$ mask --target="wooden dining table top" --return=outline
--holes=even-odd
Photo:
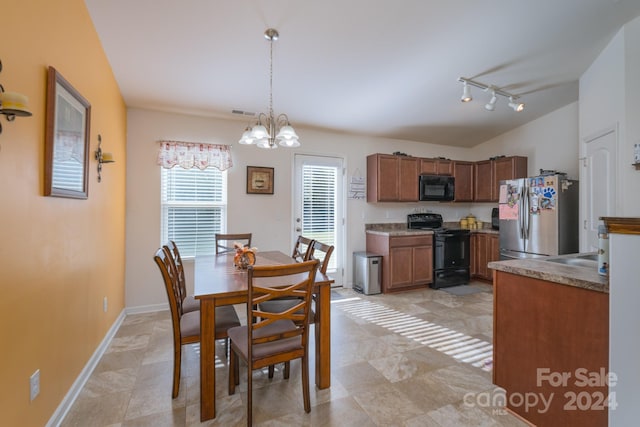
[[[197,271],[196,276],[200,279],[194,282],[194,295],[197,299],[213,295],[223,295],[228,297],[246,295],[248,290],[248,270],[238,268],[233,265],[233,253],[219,255],[201,256],[197,257],[195,267]],[[256,252],[255,266],[292,264],[297,262],[288,255],[278,251]],[[318,271],[316,275],[316,286],[328,283],[333,283],[333,279]],[[270,280],[277,284],[282,284],[281,279],[273,278],[260,278],[260,284],[267,287]]]

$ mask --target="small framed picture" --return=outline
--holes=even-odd
[[[45,143],[45,196],[51,196],[81,199],[88,199],[88,173],[91,105],[79,92],[52,67],[48,68]]]
[[[247,166],[247,194],[274,194],[274,168],[264,167]]]

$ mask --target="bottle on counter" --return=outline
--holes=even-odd
[[[604,276],[608,276],[609,270],[609,248],[608,231],[606,225],[598,225],[598,273]]]

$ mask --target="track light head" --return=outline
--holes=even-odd
[[[519,112],[520,112],[524,110],[524,103],[516,102],[513,97],[510,97],[509,100],[508,106],[512,108],[514,111]]]
[[[469,102],[473,99],[471,95],[470,88],[467,83],[466,80],[463,85],[463,93],[461,99],[462,102]]]
[[[494,111],[495,107],[496,102],[497,104],[497,99],[495,91],[496,90],[492,91],[492,96],[489,102],[485,105],[485,109],[489,111]]]

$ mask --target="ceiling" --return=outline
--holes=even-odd
[[[281,38],[273,44],[273,107],[275,114],[287,113],[304,146],[304,128],[308,128],[464,147],[471,147],[577,100],[579,77],[624,24],[640,14],[640,0],[321,0],[218,0],[85,0],[127,106],[239,120],[238,138],[251,117],[231,113],[235,110],[257,113],[269,110],[269,43],[262,35],[269,26],[278,30]],[[457,77],[470,78],[520,96],[527,108],[518,114],[506,106],[508,100],[500,96],[494,112],[484,110],[491,94],[472,87],[473,103],[460,103],[462,86]]]

